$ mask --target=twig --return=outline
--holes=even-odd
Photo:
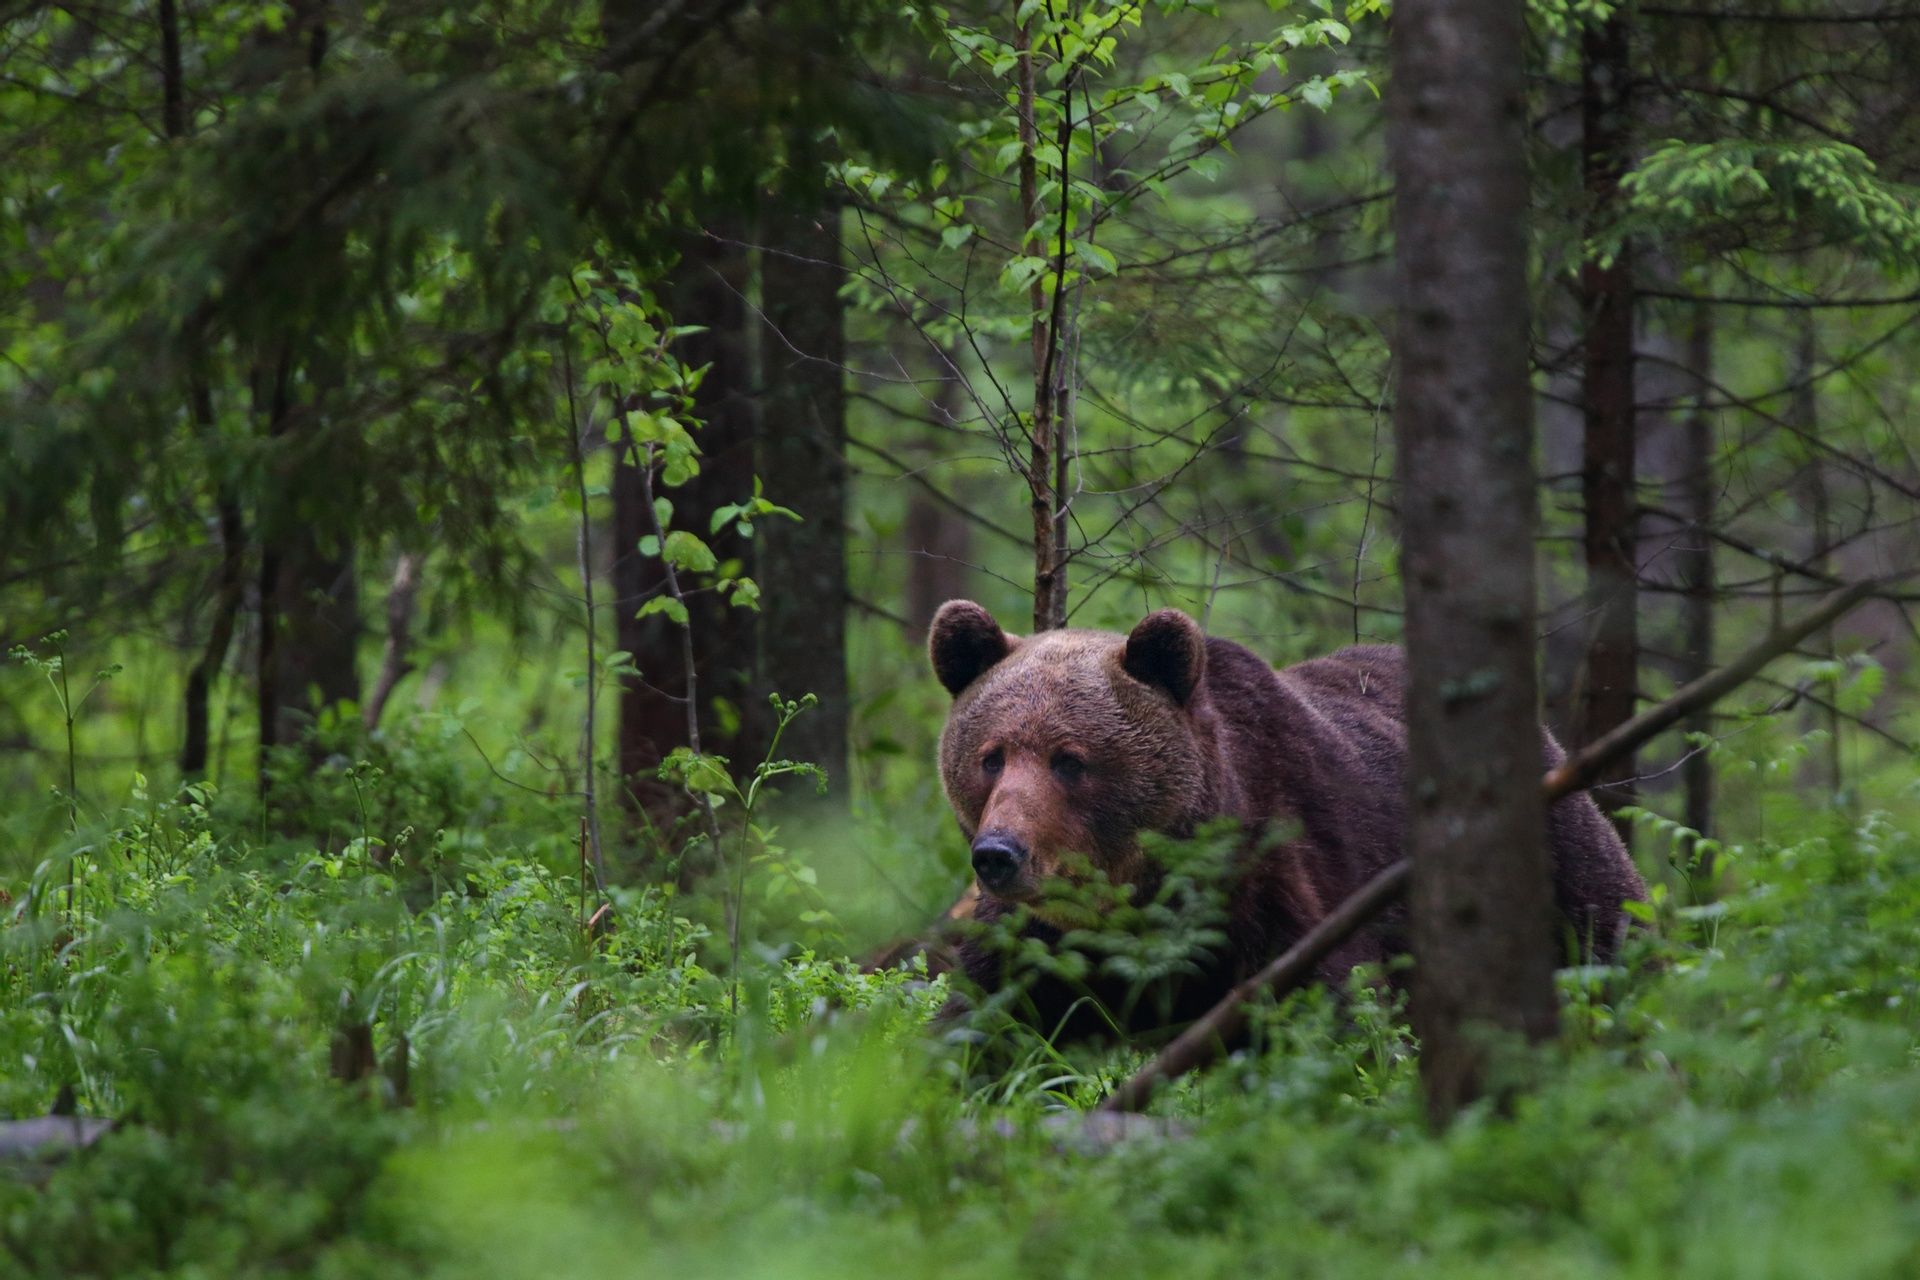
[[[673,560],[665,555],[666,535],[656,504],[653,480],[655,445],[648,443],[642,456],[629,435],[627,439],[629,453],[642,481],[644,506],[655,538],[662,550],[661,560],[669,596],[679,604],[684,621],[679,625],[684,675],[684,700],[689,748],[695,756],[703,755],[698,718],[697,678],[690,615]],[[730,1017],[737,1016],[740,925],[743,903],[737,900],[727,903],[731,967],[728,996]],[[707,826],[715,857],[724,857],[724,844],[711,798],[705,790],[693,789]]]
[[[568,432],[578,499],[580,505],[577,544],[578,569],[583,588],[585,615],[585,702],[581,754],[584,795],[584,832],[596,883],[603,891],[606,877],[598,811],[595,768],[597,691],[599,675],[596,651],[596,616],[590,540],[591,512],[584,472],[584,430],[578,420],[571,357],[571,335],[562,337],[563,366],[568,414]]]

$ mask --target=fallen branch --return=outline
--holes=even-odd
[[[1590,785],[1605,765],[1696,711],[1704,709],[1757,675],[1768,663],[1875,594],[1883,585],[1876,579],[1853,583],[1828,595],[1817,606],[1770,633],[1734,661],[1682,687],[1669,698],[1631,718],[1578,751],[1546,775],[1543,785],[1549,803]]]
[[[1128,1112],[1143,1109],[1156,1084],[1212,1063],[1246,1024],[1248,1003],[1264,991],[1279,997],[1310,980],[1318,963],[1399,897],[1411,880],[1411,862],[1404,858],[1384,869],[1275,960],[1240,984],[1102,1102],[1100,1112]],[[1547,772],[1541,783],[1549,805],[1590,784],[1604,766],[1696,711],[1706,707],[1752,678],[1768,663],[1884,588],[1880,579],[1850,584],[1826,597],[1819,605],[1769,634],[1730,663],[1679,689],[1672,697],[1625,722]]]

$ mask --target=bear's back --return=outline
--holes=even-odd
[[[1331,907],[1400,855],[1405,812],[1404,658],[1392,646],[1358,646],[1278,670],[1250,650],[1230,641],[1211,639],[1205,681],[1223,767],[1231,774],[1244,819],[1297,828],[1280,858],[1292,864],[1288,874],[1304,874],[1319,907]]]

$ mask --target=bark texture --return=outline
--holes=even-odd
[[[271,645],[263,644],[260,670],[262,747],[288,745],[300,741],[324,708],[343,703],[359,703],[360,689],[356,658],[361,629],[358,585],[352,548],[325,543],[310,527],[281,530],[275,544],[265,552],[273,568],[262,588],[263,636],[272,635]]]
[[[1399,385],[1395,411],[1407,608],[1408,846],[1414,867],[1410,926],[1416,963],[1411,1008],[1431,1115],[1441,1122],[1496,1084],[1495,1047],[1501,1039],[1546,1040],[1557,1028],[1545,806],[1538,786],[1533,543],[1536,519],[1528,349],[1524,38],[1521,7],[1456,0],[1409,0],[1394,15],[1388,137],[1396,190]]]
[[[1712,308],[1702,305],[1696,307],[1691,321],[1688,344],[1689,367],[1700,381],[1697,399],[1686,420],[1684,435],[1684,511],[1691,528],[1685,536],[1681,561],[1684,588],[1681,684],[1701,678],[1711,669],[1714,638],[1713,615],[1715,572],[1712,535],[1715,485],[1713,427],[1708,409],[1712,371]],[[1690,748],[1683,765],[1686,825],[1707,837],[1713,832],[1713,768],[1705,751]],[[1685,721],[1685,732],[1703,734],[1710,731],[1710,715],[1704,707]],[[1702,884],[1712,881],[1713,867],[1706,863],[1695,866],[1695,876]]]
[[[759,470],[768,498],[801,514],[803,523],[774,518],[755,526],[760,558],[754,575],[764,589],[761,623],[763,689],[755,699],[763,708],[768,691],[792,698],[813,692],[820,704],[797,719],[782,740],[780,755],[825,767],[835,795],[844,800],[847,771],[848,695],[845,624],[847,595],[846,526],[847,483],[844,378],[844,317],[838,291],[845,279],[838,234],[838,206],[807,213],[778,212],[765,221],[760,288],[768,331],[761,341],[762,394],[759,427]]]
[[[273,748],[300,742],[324,707],[360,700],[357,654],[361,628],[354,550],[350,539],[327,531],[327,516],[341,482],[324,464],[316,386],[325,384],[308,370],[308,402],[295,403],[292,357],[283,351],[273,367],[255,370],[254,405],[272,447],[272,477],[255,516],[260,552],[258,587],[257,713],[262,786],[265,791],[267,755]]]
[[[1582,474],[1588,644],[1577,740],[1583,746],[1632,717],[1636,708],[1638,654],[1636,444],[1632,245],[1624,240],[1610,262],[1588,260],[1581,269],[1580,288],[1585,333],[1583,396],[1584,437]],[[1630,76],[1628,33],[1624,13],[1618,12],[1584,34],[1582,66],[1582,168],[1589,203],[1588,238],[1607,232],[1619,217],[1620,183],[1627,162]],[[1609,815],[1633,801],[1634,758],[1629,755],[1614,762],[1595,795]],[[1627,826],[1616,818],[1623,839],[1631,839]]]
[[[1825,454],[1811,450],[1793,484],[1796,500],[1808,522],[1808,538],[1802,563],[1826,580],[1832,580],[1832,552],[1835,545],[1831,465]],[[1818,365],[1815,328],[1810,315],[1803,313],[1796,317],[1795,385],[1788,414],[1802,440],[1819,440]],[[1836,803],[1843,797],[1845,780],[1841,751],[1843,726],[1835,704],[1809,702],[1805,715],[1807,730],[1826,730],[1826,738],[1817,761],[1811,761],[1803,776],[1811,789],[1824,791]],[[1837,656],[1836,636],[1830,626],[1815,638],[1813,649],[1829,657]]]

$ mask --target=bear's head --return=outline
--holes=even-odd
[[[939,745],[943,787],[971,847],[974,870],[982,893],[1008,902],[1035,901],[1043,884],[1057,875],[1076,881],[1087,868],[1122,886],[1137,881],[1144,868],[1137,836],[1145,830],[1182,835],[1215,810],[1212,719],[1205,709],[1206,642],[1197,623],[1176,609],[1151,613],[1128,634],[1062,629],[1022,638],[1005,633],[985,609],[971,601],[951,601],[938,610],[930,629],[929,650],[934,672],[955,699]]]

